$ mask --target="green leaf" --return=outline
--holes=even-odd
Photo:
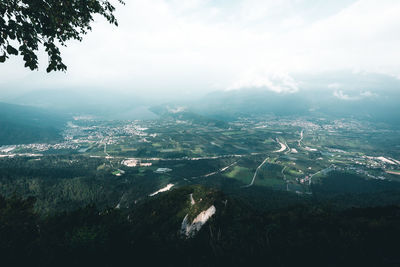
[[[110,23],[117,25],[116,17],[114,16],[115,8],[110,2],[110,0],[70,0],[66,1],[52,0],[0,0],[0,38],[1,54],[5,49],[5,55],[0,56],[0,63],[5,62],[9,55],[21,55],[26,63],[25,66],[31,69],[37,69],[38,65],[36,54],[40,47],[40,44],[44,44],[47,53],[52,64],[47,68],[47,72],[56,71],[66,71],[67,67],[62,62],[61,54],[59,50],[59,46],[66,46],[66,42],[70,40],[77,40],[81,41],[84,35],[92,29],[91,24],[94,20],[94,15],[99,15],[105,18]],[[11,45],[7,45],[11,40],[15,40],[12,44],[18,45],[20,52]],[[123,0],[118,0],[119,3],[124,4]]]
[[[13,55],[18,55],[18,50],[13,47],[10,45],[8,45],[6,49],[8,54]]]

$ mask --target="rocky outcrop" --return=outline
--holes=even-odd
[[[169,191],[174,185],[175,184],[168,184],[168,185],[161,189],[151,194],[148,195],[151,196],[151,197],[163,192]]]
[[[203,211],[194,219],[192,223],[190,223],[188,217],[188,213],[185,217],[182,222],[181,229],[181,234],[187,238],[194,237],[196,234],[209,219],[216,213],[216,209],[214,205],[213,205],[208,208],[208,209]]]

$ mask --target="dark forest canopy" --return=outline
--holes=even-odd
[[[103,0],[0,0],[0,63],[4,63],[11,55],[22,56],[26,66],[32,70],[38,69],[38,61],[37,52],[42,44],[49,57],[49,63],[47,68],[47,72],[56,71],[66,71],[67,67],[62,60],[59,46],[66,46],[67,41],[72,39],[82,41],[82,36],[92,29],[91,24],[94,19],[94,15],[101,15],[109,22],[114,25],[119,26],[114,15],[115,8],[109,1]],[[122,0],[117,1],[124,5]]]
[[[6,199],[0,195],[0,257],[2,266],[106,266],[269,266],[391,266],[399,266],[398,241],[400,237],[400,209],[397,205],[339,210],[331,209],[329,205],[300,205],[263,212],[256,211],[240,199],[228,197],[220,192],[202,187],[183,187],[133,205],[128,209],[107,208],[99,211],[93,204],[70,211],[40,216],[35,213],[33,206],[36,199],[30,198],[22,199],[15,196]],[[184,238],[178,233],[188,202],[188,197],[191,193],[207,202],[215,204],[217,212],[193,238]]]

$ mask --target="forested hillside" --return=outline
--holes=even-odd
[[[66,121],[67,116],[53,113],[52,112],[32,107],[0,103],[0,145],[22,144],[26,144],[38,142],[49,142],[61,139],[60,138],[60,129],[62,128]]]
[[[260,264],[264,266],[397,266],[400,262],[397,245],[400,235],[400,207],[390,206],[370,208],[355,208],[339,211],[324,205],[300,205],[259,213],[239,199],[228,197],[218,191],[196,186],[177,189],[137,205],[133,204],[129,209],[98,209],[92,205],[69,212],[61,212],[55,215],[40,217],[33,211],[34,199],[30,198],[23,200],[17,197],[5,199],[0,197],[0,251],[2,262],[9,266],[179,266],[254,266]],[[190,206],[190,194],[194,195],[194,200],[214,205],[217,211],[193,238],[187,238],[180,233],[180,225]]]

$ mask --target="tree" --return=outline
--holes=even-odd
[[[117,20],[114,15],[115,8],[108,0],[0,0],[0,63],[4,63],[8,59],[10,55],[22,56],[26,66],[32,70],[38,69],[38,61],[37,52],[42,44],[49,57],[47,72],[56,71],[66,71],[67,67],[62,60],[59,46],[66,46],[67,41],[72,39],[82,41],[82,36],[92,29],[90,24],[93,20],[93,16],[97,14],[102,16],[111,24],[118,26]],[[124,4],[122,0],[117,1]]]

